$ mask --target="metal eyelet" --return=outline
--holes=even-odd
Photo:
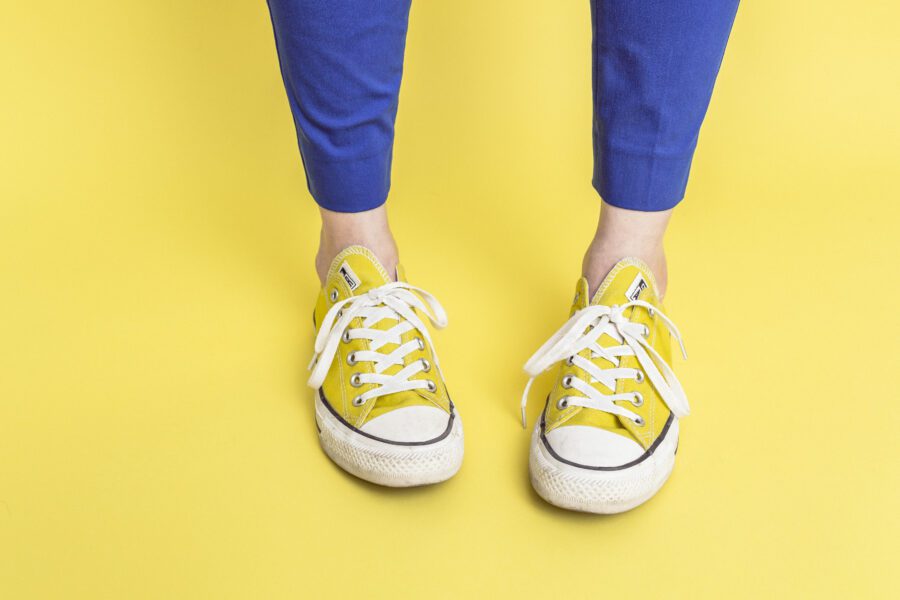
[[[650,333],[650,329],[647,325],[643,325],[643,330],[642,337],[647,338],[649,337]]]
[[[653,308],[649,308],[648,311],[648,313],[650,317],[654,317],[655,313],[655,311]]]
[[[343,309],[340,309],[337,313],[337,319],[339,319],[342,317],[343,313]]]
[[[351,376],[350,381],[351,386],[356,387],[361,387],[363,384],[359,373],[356,373]]]
[[[362,406],[365,402],[362,398],[361,396],[357,396],[353,399],[352,404],[357,407]]]
[[[423,370],[424,372],[428,372],[431,370],[431,366],[430,362],[426,359],[422,358],[420,360],[423,366]]]
[[[644,400],[643,396],[639,392],[635,392],[634,397],[632,401],[633,406],[638,407],[642,406],[644,404]]]
[[[352,352],[347,355],[347,359],[346,360],[348,364],[352,366],[358,363],[355,356],[355,352]]]
[[[349,330],[345,330],[344,334],[342,336],[342,340],[344,343],[348,343],[351,341],[350,334]]]
[[[637,370],[636,372],[635,379],[638,384],[643,383],[645,379],[645,377],[643,371]]]
[[[331,292],[329,296],[330,299],[332,303],[336,302],[338,298],[338,291],[335,287]]]
[[[640,416],[633,420],[633,422],[639,427],[643,427],[645,424],[645,420],[641,417]]]
[[[425,345],[424,341],[421,337],[417,337],[416,340],[420,351],[424,351],[425,349]]]
[[[573,366],[574,362],[574,355],[569,357],[566,360],[566,364],[569,366]]]
[[[568,406],[568,400],[565,396],[558,401],[556,405],[559,410],[563,410],[567,408]]]
[[[431,380],[427,380],[427,388],[429,392],[433,393],[437,391],[437,387],[435,383]]]
[[[562,379],[562,380],[561,384],[563,388],[571,388],[572,386],[573,377],[571,376],[567,376]]]

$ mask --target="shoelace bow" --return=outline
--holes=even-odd
[[[326,314],[315,340],[315,353],[310,364],[311,373],[308,382],[309,387],[318,388],[322,385],[342,340],[365,339],[369,341],[369,349],[351,352],[352,363],[374,362],[374,373],[357,373],[354,385],[374,384],[378,386],[356,397],[353,404],[360,405],[370,399],[398,392],[419,389],[433,390],[434,383],[425,379],[410,380],[413,375],[432,368],[424,359],[405,365],[405,357],[411,352],[424,347],[418,338],[402,344],[401,336],[415,328],[431,346],[431,339],[425,324],[416,313],[416,309],[421,310],[436,327],[442,328],[447,325],[447,314],[436,298],[426,291],[403,282],[392,282],[335,303]],[[372,328],[384,319],[396,320],[398,324],[386,330]],[[356,317],[363,317],[363,327],[350,329],[349,325]],[[387,344],[397,344],[396,348],[387,355],[377,351]],[[383,372],[393,365],[404,365],[396,374],[388,375]]]
[[[536,378],[560,361],[565,360],[587,372],[594,381],[586,381],[574,376],[565,377],[564,386],[580,392],[584,396],[567,396],[560,399],[564,404],[595,409],[641,422],[639,415],[614,403],[618,401],[628,401],[637,406],[643,400],[637,392],[604,394],[595,388],[591,383],[600,383],[614,393],[618,379],[633,379],[642,381],[645,374],[675,416],[680,418],[689,414],[689,407],[685,392],[671,368],[645,338],[649,331],[643,324],[631,322],[623,314],[629,307],[640,307],[658,315],[678,342],[685,360],[687,356],[680,333],[672,321],[657,308],[644,301],[636,300],[615,306],[592,305],[578,311],[529,359],[524,368],[530,378],[525,388],[521,402],[522,422],[526,428],[526,407],[530,388]],[[591,351],[591,359],[602,358],[612,364],[612,368],[602,369],[593,361],[577,355],[588,347]],[[621,356],[636,356],[641,369],[619,368]],[[606,333],[621,344],[617,346],[602,347],[597,340]]]

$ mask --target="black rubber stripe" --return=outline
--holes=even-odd
[[[444,432],[437,437],[430,440],[419,442],[401,442],[384,439],[370,434],[354,427],[345,420],[331,405],[325,396],[322,388],[319,388],[319,396],[321,401],[334,417],[338,419],[340,423],[355,433],[380,442],[393,445],[404,446],[420,446],[429,445],[440,441],[447,437],[451,432],[455,417],[454,404],[450,400],[450,415],[447,426]]]
[[[642,456],[630,462],[623,465],[613,467],[593,466],[585,465],[570,461],[560,456],[551,446],[545,434],[545,416],[547,408],[545,404],[545,409],[541,416],[541,432],[540,437],[542,442],[552,456],[557,460],[568,465],[588,470],[599,471],[612,471],[623,470],[634,466],[642,462],[651,456],[662,442],[667,434],[674,420],[674,414],[670,414],[660,434],[653,444],[648,448]]]

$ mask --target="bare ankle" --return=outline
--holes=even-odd
[[[641,212],[622,209],[603,203],[596,233],[585,253],[582,268],[583,275],[587,278],[592,295],[596,290],[605,276],[620,259],[628,257],[635,257],[646,263],[653,273],[657,281],[660,297],[664,295],[667,283],[667,267],[663,244],[663,237],[672,211],[654,212]]]
[[[349,246],[360,245],[372,251],[391,275],[395,274],[399,258],[397,245],[388,223],[386,208],[382,206],[369,211],[354,213],[339,213],[320,208],[322,223],[319,248],[316,256],[315,265],[320,281],[324,284],[329,267],[336,255]]]
[[[661,248],[656,252],[645,252],[606,248],[601,246],[596,249],[592,243],[585,254],[582,267],[582,274],[588,280],[591,296],[595,293],[603,279],[616,264],[623,258],[637,258],[647,264],[656,279],[660,299],[664,296],[667,286],[667,265],[665,255]]]

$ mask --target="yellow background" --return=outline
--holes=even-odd
[[[678,467],[658,497],[632,513],[606,518],[562,512],[538,500],[526,479],[528,436],[516,422],[524,359],[562,323],[599,204],[590,186],[589,3],[419,0],[413,9],[398,130],[391,215],[413,281],[438,295],[450,312],[451,326],[436,337],[445,373],[466,425],[467,459],[455,480],[429,489],[390,491],[362,483],[336,469],[318,449],[305,367],[310,355],[317,214],[305,188],[264,2],[51,2],[5,2],[0,20],[0,598],[593,597],[897,597],[900,519],[898,354],[898,161],[900,146],[897,3],[753,0],[741,7],[697,154],[687,199],[676,213],[668,238],[671,282],[667,307],[685,334],[692,360],[676,365],[695,412],[684,422]]]

